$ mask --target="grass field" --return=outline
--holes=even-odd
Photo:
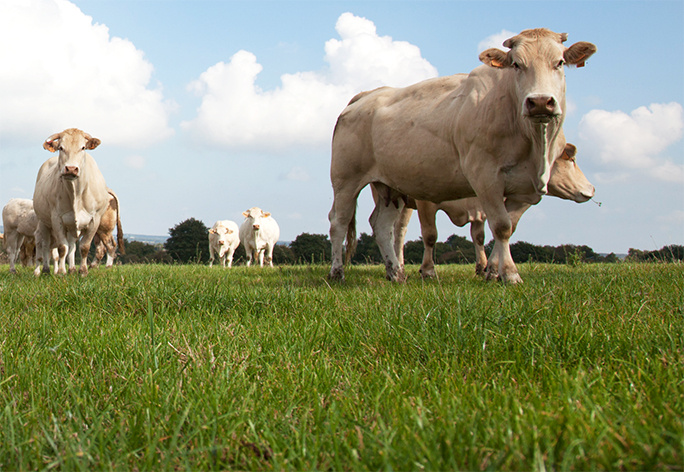
[[[139,265],[94,270],[85,278],[77,276],[34,278],[29,268],[12,277],[4,265],[0,269],[0,469],[275,470],[682,470],[684,462],[684,266],[676,264],[636,264],[566,265],[520,264],[523,286],[505,286],[476,279],[473,266],[441,266],[439,280],[422,282],[415,266],[407,268],[411,278],[403,286],[384,281],[384,266],[349,267],[345,284],[328,284],[327,265],[267,268]]]

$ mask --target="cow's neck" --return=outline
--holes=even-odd
[[[556,157],[554,151],[557,139],[562,126],[562,118],[548,123],[530,123],[531,127],[532,147],[532,157],[537,167],[537,182],[535,182],[535,188],[538,194],[547,194],[552,165]]]

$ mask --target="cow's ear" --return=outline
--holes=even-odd
[[[94,138],[89,135],[86,135],[87,143],[86,142],[86,147],[88,150],[92,150],[99,146],[101,144],[101,140],[97,138]]]
[[[211,234],[216,234],[216,231],[214,229],[210,229],[207,231]]]
[[[270,212],[265,212],[264,211],[263,216],[266,218],[270,217],[271,213],[270,215]]]
[[[57,151],[59,147],[59,143],[61,135],[59,133],[57,134],[51,135],[51,136],[47,138],[43,144],[43,148],[49,151],[50,152],[55,152]]]
[[[575,65],[578,67],[582,67],[585,65],[585,61],[594,54],[598,50],[594,44],[587,42],[577,42],[564,51],[564,59],[567,65]]]
[[[247,211],[245,211],[242,213],[245,218],[249,217],[250,215],[250,213],[248,209]]]
[[[511,65],[509,57],[507,53],[498,49],[494,48],[490,48],[482,52],[479,56],[479,60],[485,64],[491,67],[498,68],[503,68],[508,67]]]
[[[576,157],[577,150],[576,146],[570,143],[567,143],[565,147],[564,152],[568,157],[572,159]]]

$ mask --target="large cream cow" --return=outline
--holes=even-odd
[[[422,277],[429,278],[436,276],[433,257],[434,247],[437,240],[436,213],[440,210],[444,211],[455,225],[461,227],[469,223],[471,235],[475,247],[476,261],[476,273],[483,276],[487,261],[484,246],[485,233],[484,224],[486,220],[486,215],[477,197],[465,198],[465,199],[435,203],[427,201],[415,201],[418,212],[424,249],[423,261],[420,270]],[[548,194],[556,197],[581,203],[586,202],[594,197],[595,189],[576,163],[576,147],[568,142],[560,157],[553,164],[548,185]],[[406,205],[395,225],[395,250],[402,265],[403,263],[403,243],[407,228],[413,209]],[[521,208],[520,214],[512,217],[514,228],[522,215],[531,205],[527,205]]]
[[[80,272],[84,276],[88,273],[87,258],[91,243],[109,203],[109,195],[105,181],[95,161],[86,151],[95,149],[101,141],[78,129],[72,128],[51,136],[45,140],[43,147],[50,152],[58,152],[59,154],[47,160],[39,170],[33,197],[34,209],[38,218],[38,226],[36,232],[36,275],[40,275],[41,263],[45,272],[49,271],[48,264],[51,236],[59,254],[59,264],[58,273],[65,274],[67,257],[70,272],[75,271],[75,253],[77,240],[80,244],[81,259]]]
[[[273,250],[280,236],[279,226],[270,213],[264,211],[257,207],[253,207],[242,213],[245,218],[239,229],[240,240],[244,246],[248,259],[247,266],[250,266],[253,258],[259,260],[259,264],[263,267],[264,259],[273,268]]]
[[[239,228],[235,222],[228,220],[218,220],[209,231],[208,237],[209,241],[209,252],[210,256],[209,263],[209,267],[212,267],[215,257],[218,256],[221,266],[225,268],[227,263],[228,268],[232,267],[234,253],[240,243]]]
[[[503,42],[510,52],[490,48],[479,55],[484,64],[469,74],[430,79],[408,87],[398,89],[386,87],[357,95],[339,116],[332,140],[331,178],[334,196],[333,206],[329,214],[332,249],[331,279],[344,279],[343,244],[346,236],[349,256],[356,241],[355,219],[356,201],[361,190],[370,183],[386,204],[376,206],[370,220],[390,280],[403,281],[404,273],[394,249],[394,225],[408,197],[439,203],[477,195],[487,216],[496,243],[488,266],[489,276],[510,283],[522,282],[510,253],[509,240],[513,231],[512,217],[524,206],[538,203],[547,188],[553,162],[561,153],[565,143],[560,137],[566,109],[564,65],[582,65],[597,49],[592,43],[580,42],[567,48],[562,44],[568,36],[543,29],[525,31]]]
[[[124,239],[124,235],[120,218],[120,206],[118,197],[113,190],[108,189],[109,197],[107,208],[101,220],[98,228],[93,240],[93,244],[95,248],[95,254],[90,267],[97,267],[106,253],[106,267],[112,267],[116,256],[118,246],[120,254],[125,254]],[[115,227],[117,230],[117,239],[114,238],[113,234]]]

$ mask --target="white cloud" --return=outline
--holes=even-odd
[[[503,42],[510,38],[515,36],[519,33],[508,31],[504,29],[498,33],[492,35],[488,37],[481,41],[478,45],[478,52],[484,51],[490,48],[495,48],[500,49],[505,51],[509,49],[503,46]]]
[[[308,172],[305,168],[296,166],[291,169],[285,176],[285,179],[291,181],[305,182],[310,180],[310,176]]]
[[[65,0],[3,0],[0,5],[0,61],[4,65],[0,80],[0,138],[11,140],[42,140],[51,134],[69,127],[78,127],[102,139],[103,143],[136,146],[149,144],[167,137],[173,133],[167,122],[173,104],[165,101],[160,89],[149,86],[153,70],[152,66],[130,41],[110,36],[107,26],[95,24],[73,4]]]
[[[684,112],[681,104],[673,102],[666,104],[652,104],[648,107],[640,107],[628,114],[621,111],[592,110],[583,117],[579,126],[579,135],[583,142],[582,148],[588,154],[596,155],[602,163],[619,173],[631,170],[646,171],[653,179],[675,182],[684,181],[684,164],[675,162],[662,155],[667,148],[681,139],[684,132]]]
[[[273,90],[264,91],[255,85],[256,79],[262,68],[253,53],[242,50],[233,55],[228,63],[220,62],[209,68],[188,86],[190,90],[201,96],[202,100],[195,119],[181,123],[181,127],[199,140],[211,145],[233,148],[278,150],[296,146],[319,147],[329,145],[335,120],[346,104],[356,93],[383,85],[405,86],[437,75],[437,70],[421,57],[419,48],[408,43],[377,35],[374,24],[369,20],[346,13],[338,18],[336,29],[341,39],[330,39],[325,46],[325,60],[329,65],[328,70],[310,71],[281,75],[281,86]]]
[[[138,170],[145,168],[146,161],[144,157],[139,155],[128,155],[124,160],[125,165],[130,168]]]

